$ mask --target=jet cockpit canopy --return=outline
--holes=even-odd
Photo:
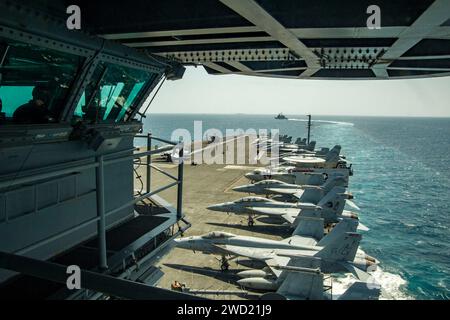
[[[206,235],[202,236],[203,239],[213,240],[214,239],[228,239],[234,237],[234,235],[229,233],[217,231],[213,231],[215,232],[211,232]]]
[[[266,198],[260,197],[247,197],[236,201],[235,203],[240,203],[257,202],[272,202],[271,200]]]

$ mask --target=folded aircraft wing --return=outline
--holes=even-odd
[[[368,282],[372,277],[370,274],[356,267],[352,264],[347,262],[342,262],[341,265],[345,268],[351,273],[359,280],[364,282]]]
[[[288,265],[289,269],[286,269],[286,277],[277,292],[279,294],[291,300],[323,300],[323,292],[324,276],[320,271],[320,260],[311,258],[294,258],[289,261]]]
[[[378,300],[381,294],[381,289],[380,285],[372,283],[360,282],[356,282],[351,285],[349,289],[341,296],[340,296],[339,300]]]

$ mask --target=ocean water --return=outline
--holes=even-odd
[[[355,201],[361,209],[361,221],[370,228],[369,232],[364,233],[361,247],[369,254],[381,261],[381,270],[375,271],[374,278],[384,286],[388,298],[403,299],[450,299],[450,119],[424,118],[391,118],[316,116],[313,125],[312,134],[319,146],[331,147],[337,144],[343,145],[343,152],[354,165],[355,175],[351,180],[350,190],[355,196]],[[225,132],[225,129],[279,129],[281,134],[287,134],[296,137],[306,137],[306,124],[302,116],[290,116],[291,120],[285,121],[275,120],[273,116],[263,115],[172,115],[158,114],[149,116],[145,121],[145,131],[151,131],[155,136],[170,139],[173,130],[181,128],[193,131],[195,121],[203,121],[203,129],[217,128]],[[348,278],[341,278],[337,284],[341,286],[348,286]]]

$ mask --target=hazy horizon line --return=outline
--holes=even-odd
[[[446,116],[426,115],[365,115],[357,114],[353,115],[323,114],[311,114],[313,118],[322,116],[329,117],[356,117],[379,118],[434,118],[443,119],[450,118],[450,115]],[[145,115],[237,115],[256,116],[275,116],[278,114],[268,113],[224,113],[186,112],[149,112]],[[304,117],[306,118],[308,114],[292,114],[282,113],[287,117],[291,116],[300,117]]]

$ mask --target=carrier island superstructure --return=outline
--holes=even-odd
[[[188,1],[64,1],[14,1],[0,0],[0,280],[2,296],[23,298],[98,299],[111,296],[129,299],[191,297],[151,286],[159,276],[151,260],[163,252],[169,242],[192,224],[183,214],[183,165],[178,166],[178,175],[167,174],[174,182],[151,189],[151,155],[172,149],[151,150],[157,138],[142,132],[142,121],[152,97],[163,81],[182,79],[185,65],[203,65],[210,74],[237,74],[302,79],[388,79],[445,76],[450,74],[450,3],[444,0],[398,1],[377,1],[382,13],[381,27],[368,28],[368,9],[372,1],[347,1],[344,7],[340,1],[327,1],[319,6],[313,1],[258,1],[254,0]],[[67,266],[76,264],[83,270],[83,288],[74,293],[66,289]],[[146,183],[136,192],[134,181],[134,166],[139,163],[147,168]],[[67,19],[76,12],[67,9],[77,5],[81,15],[81,30],[69,29]],[[170,204],[159,195],[161,191],[176,187],[178,196],[176,203]],[[134,145],[135,139],[143,139],[148,146],[137,153]],[[325,12],[333,12],[333,17],[320,16]],[[169,145],[177,142],[161,141]]]

